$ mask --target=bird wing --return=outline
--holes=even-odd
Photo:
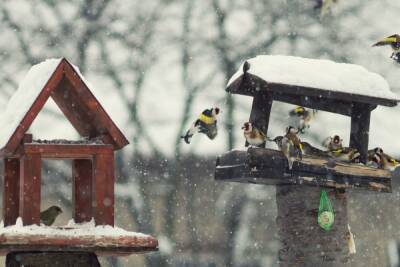
[[[378,46],[391,45],[393,43],[397,42],[397,38],[394,36],[389,36],[374,44],[371,46]]]

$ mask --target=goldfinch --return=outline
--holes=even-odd
[[[341,139],[339,135],[333,135],[335,136],[326,138],[322,144],[323,146],[327,148],[328,151],[332,151],[339,150],[343,148],[342,141],[343,143],[343,139]]]
[[[279,136],[275,137],[272,141],[276,143],[278,147],[284,155],[286,158],[288,162],[288,166],[289,170],[291,170],[293,165],[293,162],[297,159],[301,160],[302,158],[302,147],[300,139],[297,136],[297,131],[291,126],[290,126],[286,129],[286,133],[285,136]]]
[[[393,51],[390,57],[391,58],[399,63],[400,63],[400,36],[399,34],[395,34],[390,36],[389,36],[374,44],[371,46],[381,46],[390,45]]]
[[[313,146],[307,142],[301,142],[302,148],[303,153],[306,155],[320,157],[327,157],[329,156],[327,152],[317,148]]]
[[[313,7],[317,10],[320,10],[320,15],[321,17],[325,16],[328,12],[329,11],[331,10],[333,5],[338,3],[340,1],[336,0],[316,0],[316,5]]]
[[[254,126],[253,125],[253,124],[249,122],[245,122],[242,128],[244,131],[244,137],[245,137],[248,144],[252,146],[259,146],[265,143],[266,139],[266,136],[264,132],[258,128]]]
[[[388,170],[391,170],[399,164],[399,162],[398,161],[387,154],[383,152],[383,148],[378,147],[368,151],[368,161],[367,165],[376,168]]]
[[[40,214],[40,222],[43,224],[47,226],[51,226],[59,215],[62,213],[62,209],[60,207],[56,206],[52,206],[50,207],[44,211],[43,210]]]
[[[349,163],[360,163],[360,156],[361,156],[357,149],[352,148],[348,147],[343,147],[343,148],[335,150],[328,151],[328,155],[329,155],[333,157],[338,160]]]
[[[217,106],[213,108],[204,110],[200,115],[199,117],[193,124],[189,130],[187,130],[186,134],[180,137],[188,144],[189,144],[192,137],[195,133],[199,132],[205,134],[208,138],[212,140],[216,137],[218,132],[217,125],[217,116],[220,112],[220,110]]]
[[[289,112],[289,114],[291,121],[293,126],[294,124],[300,133],[304,133],[306,128],[310,128],[310,121],[314,118],[317,111],[315,110],[311,111],[306,109],[306,108],[299,106],[298,106]]]

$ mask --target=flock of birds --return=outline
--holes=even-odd
[[[327,137],[322,143],[324,149],[320,149],[307,142],[301,141],[298,135],[305,132],[310,126],[310,122],[316,116],[317,111],[298,106],[289,112],[289,116],[295,127],[291,126],[287,127],[284,135],[269,138],[260,127],[250,122],[245,122],[242,128],[244,136],[246,140],[246,146],[263,146],[267,142],[274,142],[286,158],[288,163],[288,168],[292,170],[293,162],[297,161],[301,161],[304,155],[349,163],[361,163],[360,158],[360,154],[357,149],[343,146],[343,139],[338,135]],[[204,110],[198,118],[182,138],[188,144],[195,133],[202,133],[208,136],[212,141],[217,135],[217,117],[220,112],[219,108],[215,107],[213,108]],[[385,153],[382,148],[377,147],[368,151],[368,157],[367,166],[380,169],[391,170],[399,164],[398,160]]]

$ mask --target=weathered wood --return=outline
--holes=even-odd
[[[50,95],[78,132],[85,136],[87,134],[91,137],[104,135],[107,134],[111,136],[115,150],[120,149],[130,143],[114,123],[101,105],[86,85],[81,79],[79,75],[70,63],[64,58],[57,67],[52,75],[22,120],[18,125],[5,147],[0,148],[0,157],[11,157],[23,139],[24,135],[47,101]]]
[[[273,100],[271,94],[267,92],[268,93],[262,92],[257,92],[256,94],[255,92],[253,99],[252,108],[249,120],[252,124],[254,126],[261,130],[266,134],[267,134],[271,109]],[[265,147],[265,142],[259,146],[260,147]],[[246,141],[246,146],[248,145]]]
[[[263,184],[280,185],[299,184],[340,189],[354,188],[385,192],[391,192],[391,172],[385,170],[370,168],[362,165],[348,164],[339,162],[335,162],[330,159],[315,158],[304,155],[302,161],[295,161],[292,170],[288,169],[286,159],[280,151],[258,148],[249,148],[248,151],[234,151],[226,153],[218,158],[215,174],[215,179],[220,180],[238,182]]]
[[[105,154],[97,154],[94,158],[94,182],[93,201],[95,206],[94,211],[94,216],[96,225],[114,225],[114,183],[115,179],[114,168],[114,156],[113,152]]]
[[[41,186],[41,159],[40,154],[27,154],[20,159],[20,172],[19,213],[24,225],[40,224],[40,208]]]
[[[10,252],[31,251],[42,251],[47,252],[51,251],[78,252],[93,252],[99,255],[109,256],[114,255],[126,255],[158,250],[158,240],[151,236],[138,234],[134,236],[124,235],[126,236],[96,236],[92,235],[76,236],[74,234],[74,228],[66,227],[62,228],[65,233],[72,232],[67,236],[47,235],[18,234],[14,233],[0,234],[0,255],[4,255]]]
[[[76,252],[39,252],[35,251],[33,252],[15,252],[7,254],[6,263],[6,267],[20,267],[24,266],[35,267],[96,267],[101,267],[97,257],[94,253]]]
[[[3,215],[4,225],[6,226],[15,224],[16,220],[19,215],[19,182],[20,164],[19,159],[4,159],[4,175],[3,198]]]
[[[113,145],[105,145],[95,144],[97,145],[89,144],[70,144],[66,145],[62,144],[37,144],[33,143],[31,144],[25,144],[23,147],[23,153],[27,154],[36,153],[40,153],[43,158],[49,159],[54,158],[59,159],[70,158],[74,159],[87,158],[92,158],[93,155],[98,154],[107,154],[113,152]]]
[[[329,99],[338,100],[344,103],[351,105],[352,102],[357,103],[362,103],[374,105],[380,105],[392,107],[397,105],[398,101],[396,99],[392,99],[369,96],[362,95],[315,88],[268,82],[255,75],[246,72],[246,78],[242,80],[242,75],[237,78],[225,91],[236,94],[248,95],[253,96],[258,90],[274,92],[281,92],[286,94],[293,95],[316,97],[322,99]]]
[[[367,162],[368,152],[369,133],[370,121],[370,106],[368,105],[355,104],[352,111],[351,122],[350,145],[350,147],[355,148],[359,151],[360,155],[361,162],[365,163]]]
[[[73,212],[73,217],[75,222],[79,223],[86,222],[90,221],[93,216],[92,200],[93,198],[93,169],[92,160],[84,159],[75,159],[72,163],[73,190],[72,194]]]
[[[279,262],[280,266],[322,266],[326,267],[345,266],[349,253],[346,237],[348,220],[347,215],[347,201],[344,195],[337,199],[334,194],[329,194],[334,208],[335,217],[335,221],[331,230],[327,232],[322,229],[317,223],[318,210],[320,197],[320,188],[295,185],[287,186],[278,185],[276,189],[277,217],[276,221],[278,226],[278,231],[281,243],[281,248],[279,252]]]

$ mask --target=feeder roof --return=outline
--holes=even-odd
[[[1,155],[13,153],[31,124],[43,107],[50,96],[82,137],[94,137],[106,134],[110,135],[115,149],[119,149],[128,144],[127,139],[117,127],[93,94],[89,84],[82,75],[77,67],[73,65],[64,59],[49,59],[36,65],[32,66],[9,101],[4,111],[0,116],[0,143]]]
[[[394,106],[400,101],[400,97],[392,92],[386,80],[378,74],[369,71],[363,67],[358,65],[342,63],[338,63],[328,60],[311,59],[291,56],[271,55],[260,55],[244,62],[236,73],[231,78],[228,83],[227,88],[227,92],[249,95],[253,95],[255,91],[263,90],[275,92],[282,92],[292,95],[299,95],[335,99],[347,102],[359,102],[377,105]],[[246,82],[242,82],[244,75],[250,79]]]

